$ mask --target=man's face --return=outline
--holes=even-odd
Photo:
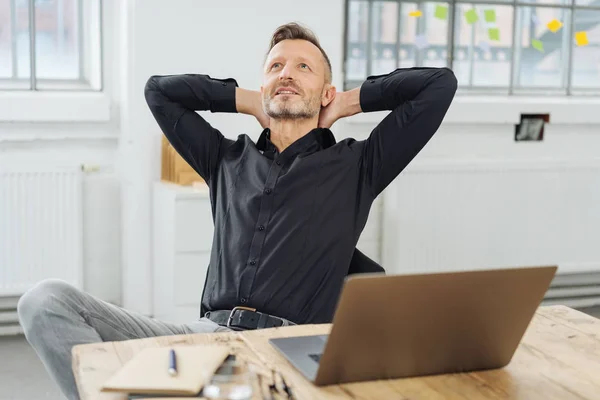
[[[320,50],[310,42],[303,40],[283,40],[273,47],[269,54],[265,63],[263,84],[261,89],[264,112],[273,119],[287,119],[291,120],[311,118],[319,114],[321,109],[323,93],[325,86],[326,64]]]

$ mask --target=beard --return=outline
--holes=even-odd
[[[278,98],[274,95],[263,96],[263,108],[268,116],[274,119],[292,120],[305,119],[310,119],[317,115],[320,111],[320,97],[315,97],[307,99],[304,99],[298,96],[300,101],[297,100],[293,101],[293,96],[289,96]]]

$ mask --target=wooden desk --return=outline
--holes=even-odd
[[[268,343],[267,338],[298,335],[325,334],[330,330],[330,325],[309,325],[244,332],[185,335],[74,346],[73,351],[73,367],[81,399],[122,400],[127,396],[111,393],[101,393],[100,388],[109,377],[142,348],[153,346],[165,346],[177,343],[199,344],[216,342],[228,345],[240,358],[251,361],[265,378],[270,380],[270,368],[275,368],[281,372],[299,400],[306,399],[426,399],[430,400],[447,399],[520,399],[535,400],[600,399],[600,320],[564,306],[540,307],[512,361],[506,368],[490,371],[348,384],[317,388],[307,381],[283,358]]]

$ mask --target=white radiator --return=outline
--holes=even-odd
[[[545,265],[559,265],[557,276],[546,296],[546,304],[565,304],[574,307],[590,307],[600,304],[600,160],[563,162],[550,160],[501,162],[492,161],[423,163],[410,165],[385,192],[383,228],[383,265],[389,273],[413,273]]]
[[[47,278],[60,278],[80,288],[82,277],[82,172],[80,166],[66,166],[62,167],[41,165],[37,166],[0,165],[0,297],[10,297],[19,296],[38,281]]]
[[[409,166],[385,192],[383,229],[383,264],[390,273],[409,273],[542,265],[559,265],[558,274],[570,276],[568,285],[557,281],[562,290],[553,290],[553,297],[564,303],[579,292],[587,297],[586,304],[600,303],[600,292],[597,285],[590,285],[589,274],[600,274],[600,159],[566,162],[552,160],[524,161],[423,162]]]
[[[17,301],[21,295],[38,281],[48,278],[60,278],[80,288],[82,281],[82,174],[80,166],[8,165],[0,164],[0,335],[11,335],[21,332],[16,311]]]

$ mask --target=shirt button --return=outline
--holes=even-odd
[[[245,298],[241,298],[240,300],[242,304],[245,304],[247,301],[247,299]]]
[[[222,82],[222,85],[225,86],[228,84],[226,82]]]
[[[266,228],[262,225],[261,225],[258,227],[259,231],[262,231]]]
[[[272,190],[269,188],[268,187],[265,191],[266,194],[271,194]]]
[[[251,260],[250,263],[250,265],[255,265],[256,263],[256,261],[255,260]]]
[[[276,163],[279,167],[281,164],[281,163],[278,159],[278,161],[276,161]]]

